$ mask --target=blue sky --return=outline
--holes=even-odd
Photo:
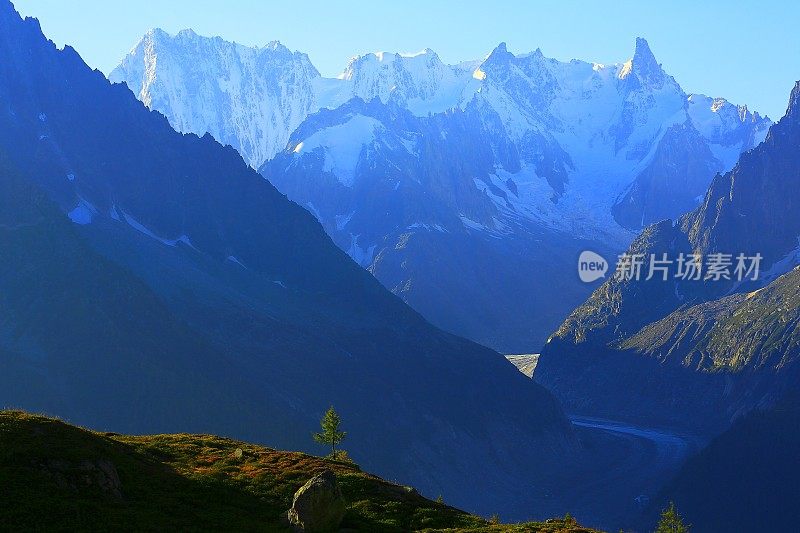
[[[778,119],[783,114],[793,82],[800,78],[800,3],[792,1],[737,2],[733,1],[608,2],[550,1],[433,1],[406,0],[393,2],[230,0],[114,0],[15,0],[16,7],[22,14],[38,17],[46,34],[58,44],[71,43],[90,65],[108,73],[148,29],[159,26],[171,34],[188,27],[203,35],[216,35],[248,45],[261,45],[276,39],[293,49],[305,52],[324,75],[336,75],[354,54],[381,50],[413,52],[430,46],[448,63],[483,57],[503,40],[511,52],[519,53],[541,48],[546,56],[564,60],[576,58],[605,63],[621,62],[632,56],[635,36],[646,37],[656,57],[687,91],[725,97]]]

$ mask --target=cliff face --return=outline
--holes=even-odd
[[[796,376],[798,302],[797,298],[798,272],[792,269],[800,263],[800,159],[798,86],[793,90],[786,116],[770,129],[764,144],[745,154],[731,172],[715,177],[701,207],[681,218],[675,225],[665,222],[648,228],[633,244],[628,252],[645,254],[644,272],[648,271],[650,254],[665,254],[674,261],[680,254],[731,254],[731,279],[689,281],[681,279],[609,280],[569,317],[548,342],[537,368],[536,379],[552,389],[571,410],[619,415],[695,426],[712,432],[727,425],[736,416],[756,406],[773,404],[787,391]],[[733,275],[739,253],[748,257],[761,256],[759,280],[739,280]]]

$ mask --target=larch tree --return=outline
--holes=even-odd
[[[342,442],[346,436],[346,432],[340,430],[341,418],[331,405],[322,418],[320,422],[322,431],[313,435],[314,440],[319,443],[331,446],[331,454],[332,458],[336,459],[336,445]]]

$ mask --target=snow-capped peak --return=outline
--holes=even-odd
[[[365,54],[351,58],[343,72],[339,74],[338,79],[351,80],[359,76],[361,70],[368,68],[377,66],[385,69],[392,68],[391,64],[396,62],[400,65],[408,66],[417,63],[423,63],[431,67],[444,66],[439,57],[431,48],[426,48],[420,51],[411,53],[379,51]]]
[[[759,144],[765,137],[771,122],[767,117],[762,117],[759,113],[749,111],[746,105],[735,105],[722,98],[713,98],[700,94],[692,94],[687,97],[688,106],[687,110],[693,125],[702,136],[717,146],[715,155],[723,162],[727,168],[731,167],[742,150]]]
[[[421,117],[475,104],[493,116],[486,115],[490,129],[502,128],[519,146],[527,160],[536,161],[543,146],[553,146],[552,158],[563,149],[577,167],[595,165],[606,149],[609,165],[617,165],[617,153],[631,161],[641,160],[669,127],[687,121],[687,110],[694,125],[708,139],[732,147],[721,160],[736,156],[735,146],[751,142],[728,135],[746,121],[758,122],[761,118],[722,100],[689,99],[672,77],[666,74],[656,60],[646,40],[638,37],[633,58],[623,65],[603,65],[576,60],[563,62],[548,58],[539,49],[527,54],[514,55],[503,41],[482,60],[446,65],[430,47],[416,53],[370,52],[353,58],[338,78],[322,78],[305,54],[291,51],[277,41],[253,48],[184,30],[174,37],[159,29],[151,30],[109,77],[114,81],[125,81],[145,104],[164,113],[177,130],[200,134],[211,133],[218,141],[234,146],[252,166],[259,167],[286,147],[290,136],[308,116],[324,108],[334,109],[355,97],[398,105]]]
[[[657,61],[647,41],[643,38],[637,36],[636,40],[634,57],[625,63],[619,74],[620,79],[627,79],[629,75],[634,74],[640,82],[653,86],[660,86],[663,82],[666,76],[661,66]]]
[[[291,51],[276,40],[262,47],[250,47],[226,41],[219,37],[203,37],[188,29],[172,36],[159,28],[149,31],[109,77],[112,82],[126,82],[131,90],[149,107],[161,111],[176,129],[201,135],[209,133],[222,143],[231,145],[238,150],[249,164],[256,167],[284,148],[291,132],[311,113],[319,109],[320,75],[306,54]]]
[[[501,69],[508,65],[509,62],[516,59],[514,55],[508,51],[506,42],[500,42],[486,57],[482,63],[480,69],[481,71],[486,72],[492,69],[497,68]]]
[[[179,37],[183,37],[191,39],[198,37],[198,36],[194,31],[194,30],[190,28],[186,28],[179,31],[176,36]]]
[[[494,49],[487,57],[487,61],[494,56],[494,57],[499,58],[510,55],[507,49],[507,42],[500,42]]]
[[[433,50],[427,48],[419,52],[411,54],[382,52],[371,53],[353,58],[338,79],[352,83],[351,89],[352,95],[367,101],[377,98],[386,103],[391,99],[407,107],[416,113],[440,112],[459,104],[465,80],[471,76],[469,72],[459,68],[444,64]]]

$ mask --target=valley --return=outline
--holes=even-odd
[[[569,313],[590,295],[592,288],[575,277],[575,259],[587,248],[610,258],[622,253],[643,226],[693,210],[716,173],[731,170],[739,155],[760,143],[773,121],[742,105],[686,91],[660,66],[646,39],[636,38],[631,58],[612,64],[576,60],[565,63],[548,57],[540,50],[516,55],[502,42],[480,59],[450,65],[429,48],[417,54],[371,53],[355,56],[335,79],[321,76],[307,55],[275,42],[256,49],[186,31],[173,35],[157,29],[146,33],[108,78],[126,84],[145,105],[164,114],[177,131],[211,136],[237,149],[245,160],[283,193],[314,215],[339,248],[434,325],[504,353],[536,352]]]
[[[390,8],[376,3],[358,14],[338,5],[323,23],[305,25],[328,6],[287,15],[283,4],[214,1],[182,10],[50,5],[0,0],[0,409],[0,531],[386,531],[677,532],[794,531],[798,522],[800,425],[800,86],[791,41],[775,29],[789,19],[763,8],[693,6],[693,16],[643,4],[590,26],[591,46],[565,38],[572,28],[551,17],[570,6],[457,6],[478,19],[525,12],[499,25],[413,52],[363,52],[385,42],[341,17],[354,14],[384,33],[393,49],[433,36],[408,32],[417,10],[376,17]],[[721,82],[739,24],[716,24],[738,9],[753,26],[772,21],[749,48]],[[784,115],[767,117],[761,108],[776,72],[793,83]],[[679,20],[665,37],[657,27],[662,16]],[[626,24],[627,15],[648,11],[651,17]],[[209,37],[220,27],[236,28],[226,37]],[[345,45],[353,56],[332,66]]]
[[[563,479],[562,498],[567,501],[572,514],[583,522],[608,531],[616,531],[629,528],[641,523],[640,517],[653,499],[659,494],[665,480],[671,479],[679,470],[687,459],[699,451],[705,444],[702,439],[679,431],[631,425],[610,420],[571,416],[571,420],[585,448],[586,458],[574,477]]]

